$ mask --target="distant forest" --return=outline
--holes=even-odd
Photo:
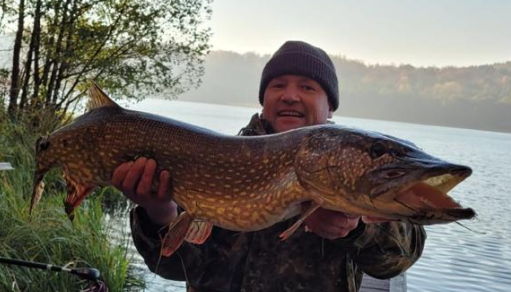
[[[343,116],[397,121],[505,132],[511,132],[511,62],[467,67],[415,67],[408,65],[367,65],[360,61],[352,60],[339,56],[332,56],[340,82],[340,106],[336,114]],[[206,57],[205,70],[201,86],[180,96],[180,100],[249,106],[258,106],[257,96],[260,77],[263,67],[270,56],[250,53],[242,54],[223,51],[213,51]]]

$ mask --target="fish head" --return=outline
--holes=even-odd
[[[95,155],[86,155],[87,151],[82,151],[85,145],[81,139],[89,139],[93,136],[85,130],[80,140],[73,131],[64,127],[54,132],[48,136],[39,138],[36,143],[36,168],[35,172],[30,210],[30,214],[41,199],[44,187],[43,178],[48,171],[55,167],[62,167],[67,189],[67,194],[64,200],[65,211],[71,220],[74,218],[74,211],[94,187],[85,181],[90,180],[92,166],[86,164],[94,160]],[[92,143],[95,141],[84,141],[88,143]]]
[[[56,165],[60,163],[60,158],[57,151],[55,151],[51,135],[47,136],[39,137],[36,142],[35,147],[35,157],[36,163],[33,184],[33,189],[31,199],[30,212],[31,214],[34,208],[40,200],[44,189],[44,184],[43,179],[46,173],[52,168]]]
[[[461,182],[471,175],[472,171],[469,167],[448,162],[428,154],[410,142],[392,136],[346,128],[330,126],[317,131],[306,140],[297,158],[297,171],[300,182],[314,196],[315,200],[327,208],[347,213],[385,218],[420,224],[448,223],[462,219],[469,219],[475,217],[475,212],[469,208],[464,208],[447,193]]]
[[[114,113],[122,112],[122,108],[106,95],[96,83],[92,82],[88,92],[90,97],[86,113],[76,118],[73,122],[58,129],[47,137],[38,138],[36,145],[36,166],[30,212],[31,212],[42,196],[44,175],[53,167],[62,166],[67,188],[67,195],[64,201],[65,211],[70,219],[74,219],[74,211],[91,191],[100,185],[106,186],[110,180],[112,171],[103,169],[101,157],[95,150],[99,144],[98,140],[104,135],[105,117],[110,116]],[[109,166],[121,164],[111,162]]]

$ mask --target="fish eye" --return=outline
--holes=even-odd
[[[372,159],[376,159],[382,156],[387,153],[387,151],[386,147],[382,142],[378,141],[374,143],[373,143],[370,148],[370,155]]]
[[[43,142],[39,145],[39,149],[40,151],[44,151],[48,149],[50,145],[50,142],[49,141],[45,141]]]
[[[406,151],[401,149],[397,150],[394,150],[391,152],[392,156],[399,158],[403,158],[406,157]]]
[[[42,151],[49,149],[50,143],[46,138],[41,137],[37,139],[36,146],[37,144],[36,152],[39,153]]]

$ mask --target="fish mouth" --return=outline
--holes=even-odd
[[[68,217],[71,221],[74,220],[75,214],[75,210],[83,201],[95,188],[94,186],[84,185],[86,184],[79,183],[70,175],[69,171],[65,167],[64,173],[64,177],[66,181],[67,189],[67,194],[64,200],[65,211]]]
[[[404,216],[406,220],[412,223],[423,224],[447,223],[464,219],[472,219],[476,214],[474,210],[470,208],[464,208],[447,193],[471,174],[471,169],[467,167],[460,167],[449,171],[446,173],[429,175],[421,180],[411,182],[397,190],[391,190],[381,197],[393,198],[390,203],[400,205],[400,207],[391,208],[399,214],[397,218]],[[396,217],[395,213],[389,217]]]

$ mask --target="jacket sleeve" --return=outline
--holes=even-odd
[[[228,291],[235,280],[241,277],[248,249],[251,233],[236,232],[214,227],[208,240],[200,245],[195,245],[185,241],[177,251],[170,257],[160,257],[161,245],[161,239],[166,233],[168,229],[154,224],[148,217],[145,210],[140,206],[131,211],[130,219],[133,239],[136,247],[150,270],[164,278],[179,281],[186,281],[190,287],[201,287],[205,289],[215,289],[221,291]]]
[[[186,273],[194,273],[194,267],[200,267],[201,263],[201,251],[197,246],[184,242],[180,248],[170,257],[166,257],[160,256],[161,246],[161,241],[167,231],[167,227],[154,224],[148,217],[144,208],[137,207],[131,210],[130,216],[130,220],[132,235],[136,249],[140,253],[149,269],[153,272],[164,278],[180,281],[186,280],[187,276],[184,271],[184,267],[186,267]]]
[[[355,249],[353,259],[359,268],[365,273],[376,278],[384,279],[393,277],[405,271],[415,263],[421,255],[424,248],[426,237],[426,233],[423,226],[402,222],[391,222],[368,224],[361,223],[364,227],[364,230],[359,237],[354,240],[354,245]]]

